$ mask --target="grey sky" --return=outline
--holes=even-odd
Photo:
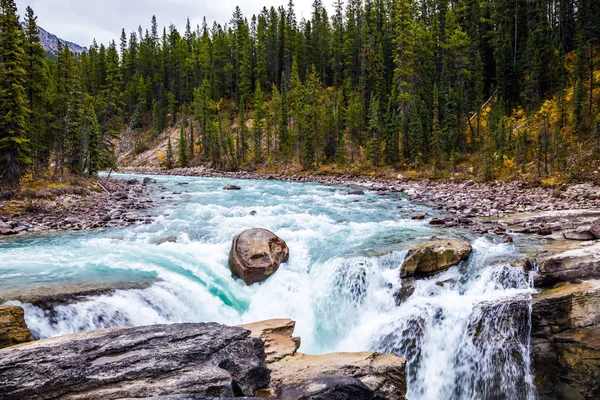
[[[215,20],[220,23],[229,21],[236,5],[240,6],[244,15],[249,18],[253,14],[259,12],[263,6],[277,6],[287,4],[287,0],[94,0],[16,0],[20,16],[24,16],[26,6],[31,6],[38,17],[38,24],[48,31],[64,39],[88,47],[94,38],[100,43],[107,43],[111,40],[118,41],[122,27],[129,33],[140,25],[149,29],[152,15],[156,15],[160,27],[174,23],[180,31],[184,30],[187,16],[191,21],[193,27],[201,23],[205,15],[210,24]],[[295,0],[297,18],[301,15],[309,18],[312,0]],[[328,8],[333,1],[323,1]]]

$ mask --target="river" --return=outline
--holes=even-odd
[[[26,321],[36,337],[43,338],[101,328],[165,323],[214,321],[232,325],[274,318],[292,318],[298,322],[295,334],[302,337],[302,352],[367,351],[394,352],[408,359],[408,398],[412,400],[465,399],[533,399],[536,395],[531,372],[529,343],[531,283],[523,268],[513,265],[528,249],[482,236],[474,236],[462,229],[443,230],[409,218],[417,211],[435,215],[437,211],[412,203],[402,194],[353,196],[347,194],[347,188],[286,182],[157,176],[151,194],[159,205],[153,210],[154,224],[95,232],[74,232],[24,236],[0,242],[0,292],[23,292],[65,287],[84,287],[93,283],[147,282],[146,287],[93,295],[46,309],[13,301],[26,309]],[[290,260],[266,282],[250,287],[232,278],[227,263],[232,239],[243,230],[258,227],[269,229],[285,240],[290,248]],[[473,244],[474,252],[469,261],[432,278],[417,281],[414,294],[398,306],[395,298],[402,285],[398,271],[409,246],[435,237],[463,237]],[[242,187],[242,191],[223,191],[222,186],[232,183]],[[157,243],[170,236],[177,242]]]

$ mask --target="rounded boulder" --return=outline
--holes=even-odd
[[[264,281],[277,271],[280,265],[289,259],[289,249],[285,241],[266,229],[251,229],[243,232],[233,240],[232,246],[229,257],[229,266],[233,275],[241,279],[248,285]]]

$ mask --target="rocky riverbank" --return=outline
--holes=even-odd
[[[532,328],[533,366],[536,378],[536,386],[541,400],[575,399],[586,400],[600,399],[600,243],[585,248],[573,250],[549,256],[541,260],[538,275],[535,280],[536,287],[541,290],[533,297],[532,312]]]
[[[317,400],[328,399],[351,400],[403,400],[406,392],[404,359],[393,355],[382,355],[375,353],[342,353],[308,356],[297,352],[300,340],[292,336],[295,324],[292,320],[272,320],[241,327],[230,327],[213,323],[179,324],[103,330],[49,339],[0,350],[0,398],[5,399],[100,399],[153,398],[166,395],[172,398],[235,398],[243,397],[276,398],[284,400]]]
[[[82,230],[125,226],[152,223],[152,216],[146,211],[152,206],[154,201],[150,197],[147,188],[141,180],[135,179],[128,180],[116,179],[99,179],[83,186],[56,188],[46,188],[35,191],[22,192],[16,193],[12,196],[5,196],[0,199],[0,236],[8,236],[31,232],[41,232],[61,230]]]

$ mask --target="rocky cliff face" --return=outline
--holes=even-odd
[[[585,249],[568,251],[543,260],[540,266],[540,275],[535,281],[543,290],[534,297],[532,308],[532,332],[533,362],[536,378],[536,385],[541,400],[590,400],[600,398],[600,245],[594,245]]]
[[[45,50],[52,55],[56,55],[58,44],[59,39],[63,45],[67,45],[72,53],[81,53],[87,50],[87,48],[72,42],[59,38],[55,35],[38,26],[40,33],[40,43]],[[25,24],[23,21],[23,27]]]

